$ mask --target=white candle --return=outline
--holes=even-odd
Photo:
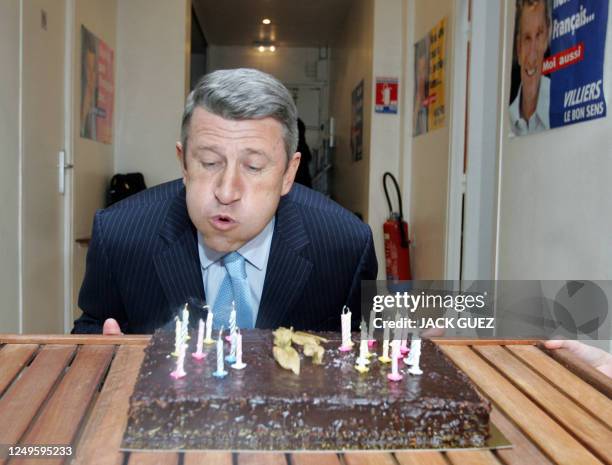
[[[182,334],[181,322],[178,317],[175,317],[175,347],[174,351],[171,355],[178,356],[180,352],[180,350]]]
[[[187,304],[185,304],[185,305],[182,312],[182,342],[185,343],[189,338],[189,333],[188,335],[189,327],[189,312],[187,309]]]
[[[424,373],[420,368],[421,343],[420,339],[413,338],[411,342],[410,353],[412,364],[408,371],[411,375],[420,375]]]
[[[352,350],[353,343],[351,340],[351,314],[350,309],[345,305],[342,310],[341,316],[341,320],[342,342],[339,351],[348,351]]]
[[[386,376],[388,379],[395,382],[402,380],[403,376],[399,372],[399,359],[401,355],[400,348],[400,340],[395,339],[391,342],[392,352],[391,358],[392,368],[392,372]]]
[[[236,319],[237,315],[236,312],[235,303],[236,302],[232,301],[232,308],[229,317],[229,333],[227,337],[226,336],[226,341],[231,342],[236,330]]]
[[[219,336],[217,342],[217,369],[212,375],[219,378],[226,377],[227,373],[224,369],[223,345],[222,335],[223,329],[222,326],[219,332]]]
[[[383,351],[382,356],[379,357],[379,361],[383,363],[388,363],[392,361],[389,357],[389,341],[388,339],[384,339],[383,344]]]
[[[193,357],[199,360],[203,359],[206,356],[203,352],[204,325],[204,322],[200,317],[199,321],[198,330],[198,335],[196,348],[196,352],[192,353]]]
[[[170,375],[176,379],[186,376],[184,368],[184,363],[187,346],[186,344],[182,344],[179,352],[176,365],[176,369]]]
[[[206,334],[205,338],[204,343],[208,344],[212,344],[215,342],[212,338],[213,320],[213,314],[212,309],[208,306],[204,307],[209,309],[208,310],[206,321]]]
[[[368,352],[367,346],[368,342],[367,339],[361,339],[360,344],[359,356],[356,361],[355,369],[362,373],[369,371],[369,368],[366,366],[370,363],[367,357],[367,350]]]
[[[238,331],[236,335],[236,361],[232,366],[232,368],[239,370],[240,370],[246,367],[246,364],[243,362],[242,357],[242,336],[240,332]]]

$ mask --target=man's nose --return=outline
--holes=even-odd
[[[229,163],[219,175],[215,189],[215,196],[220,203],[226,205],[233,203],[240,199],[242,190],[240,177],[238,171],[237,166],[233,166]]]

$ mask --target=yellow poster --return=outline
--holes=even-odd
[[[414,45],[415,57],[415,78],[413,120],[413,136],[417,136],[438,128],[444,126],[445,114],[444,77],[445,59],[445,48],[446,18],[444,18],[424,37]]]
[[[445,118],[445,97],[444,93],[445,81],[444,73],[445,67],[445,48],[446,18],[443,18],[430,32],[430,58],[429,81],[429,96],[430,102],[428,115],[429,130],[433,130],[443,126]]]

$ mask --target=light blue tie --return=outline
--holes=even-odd
[[[229,329],[229,318],[233,301],[235,302],[236,310],[236,322],[238,327],[243,328],[254,328],[253,315],[253,310],[249,284],[247,278],[244,257],[237,252],[231,252],[222,258],[226,271],[226,275],[221,285],[215,302],[214,309],[213,327],[218,329],[222,326]]]

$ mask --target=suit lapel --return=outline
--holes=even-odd
[[[184,186],[177,195],[168,211],[164,223],[160,229],[160,234],[168,246],[154,257],[155,268],[163,290],[171,308],[182,306],[186,302],[202,303],[205,299],[196,236],[196,231],[188,216],[185,199],[185,191]]]
[[[299,254],[300,250],[310,242],[301,218],[295,205],[284,196],[281,200],[277,211],[275,227],[271,245],[263,291],[256,323],[257,328],[274,328],[282,324],[286,316],[295,306],[311,273],[313,265],[310,261]]]

